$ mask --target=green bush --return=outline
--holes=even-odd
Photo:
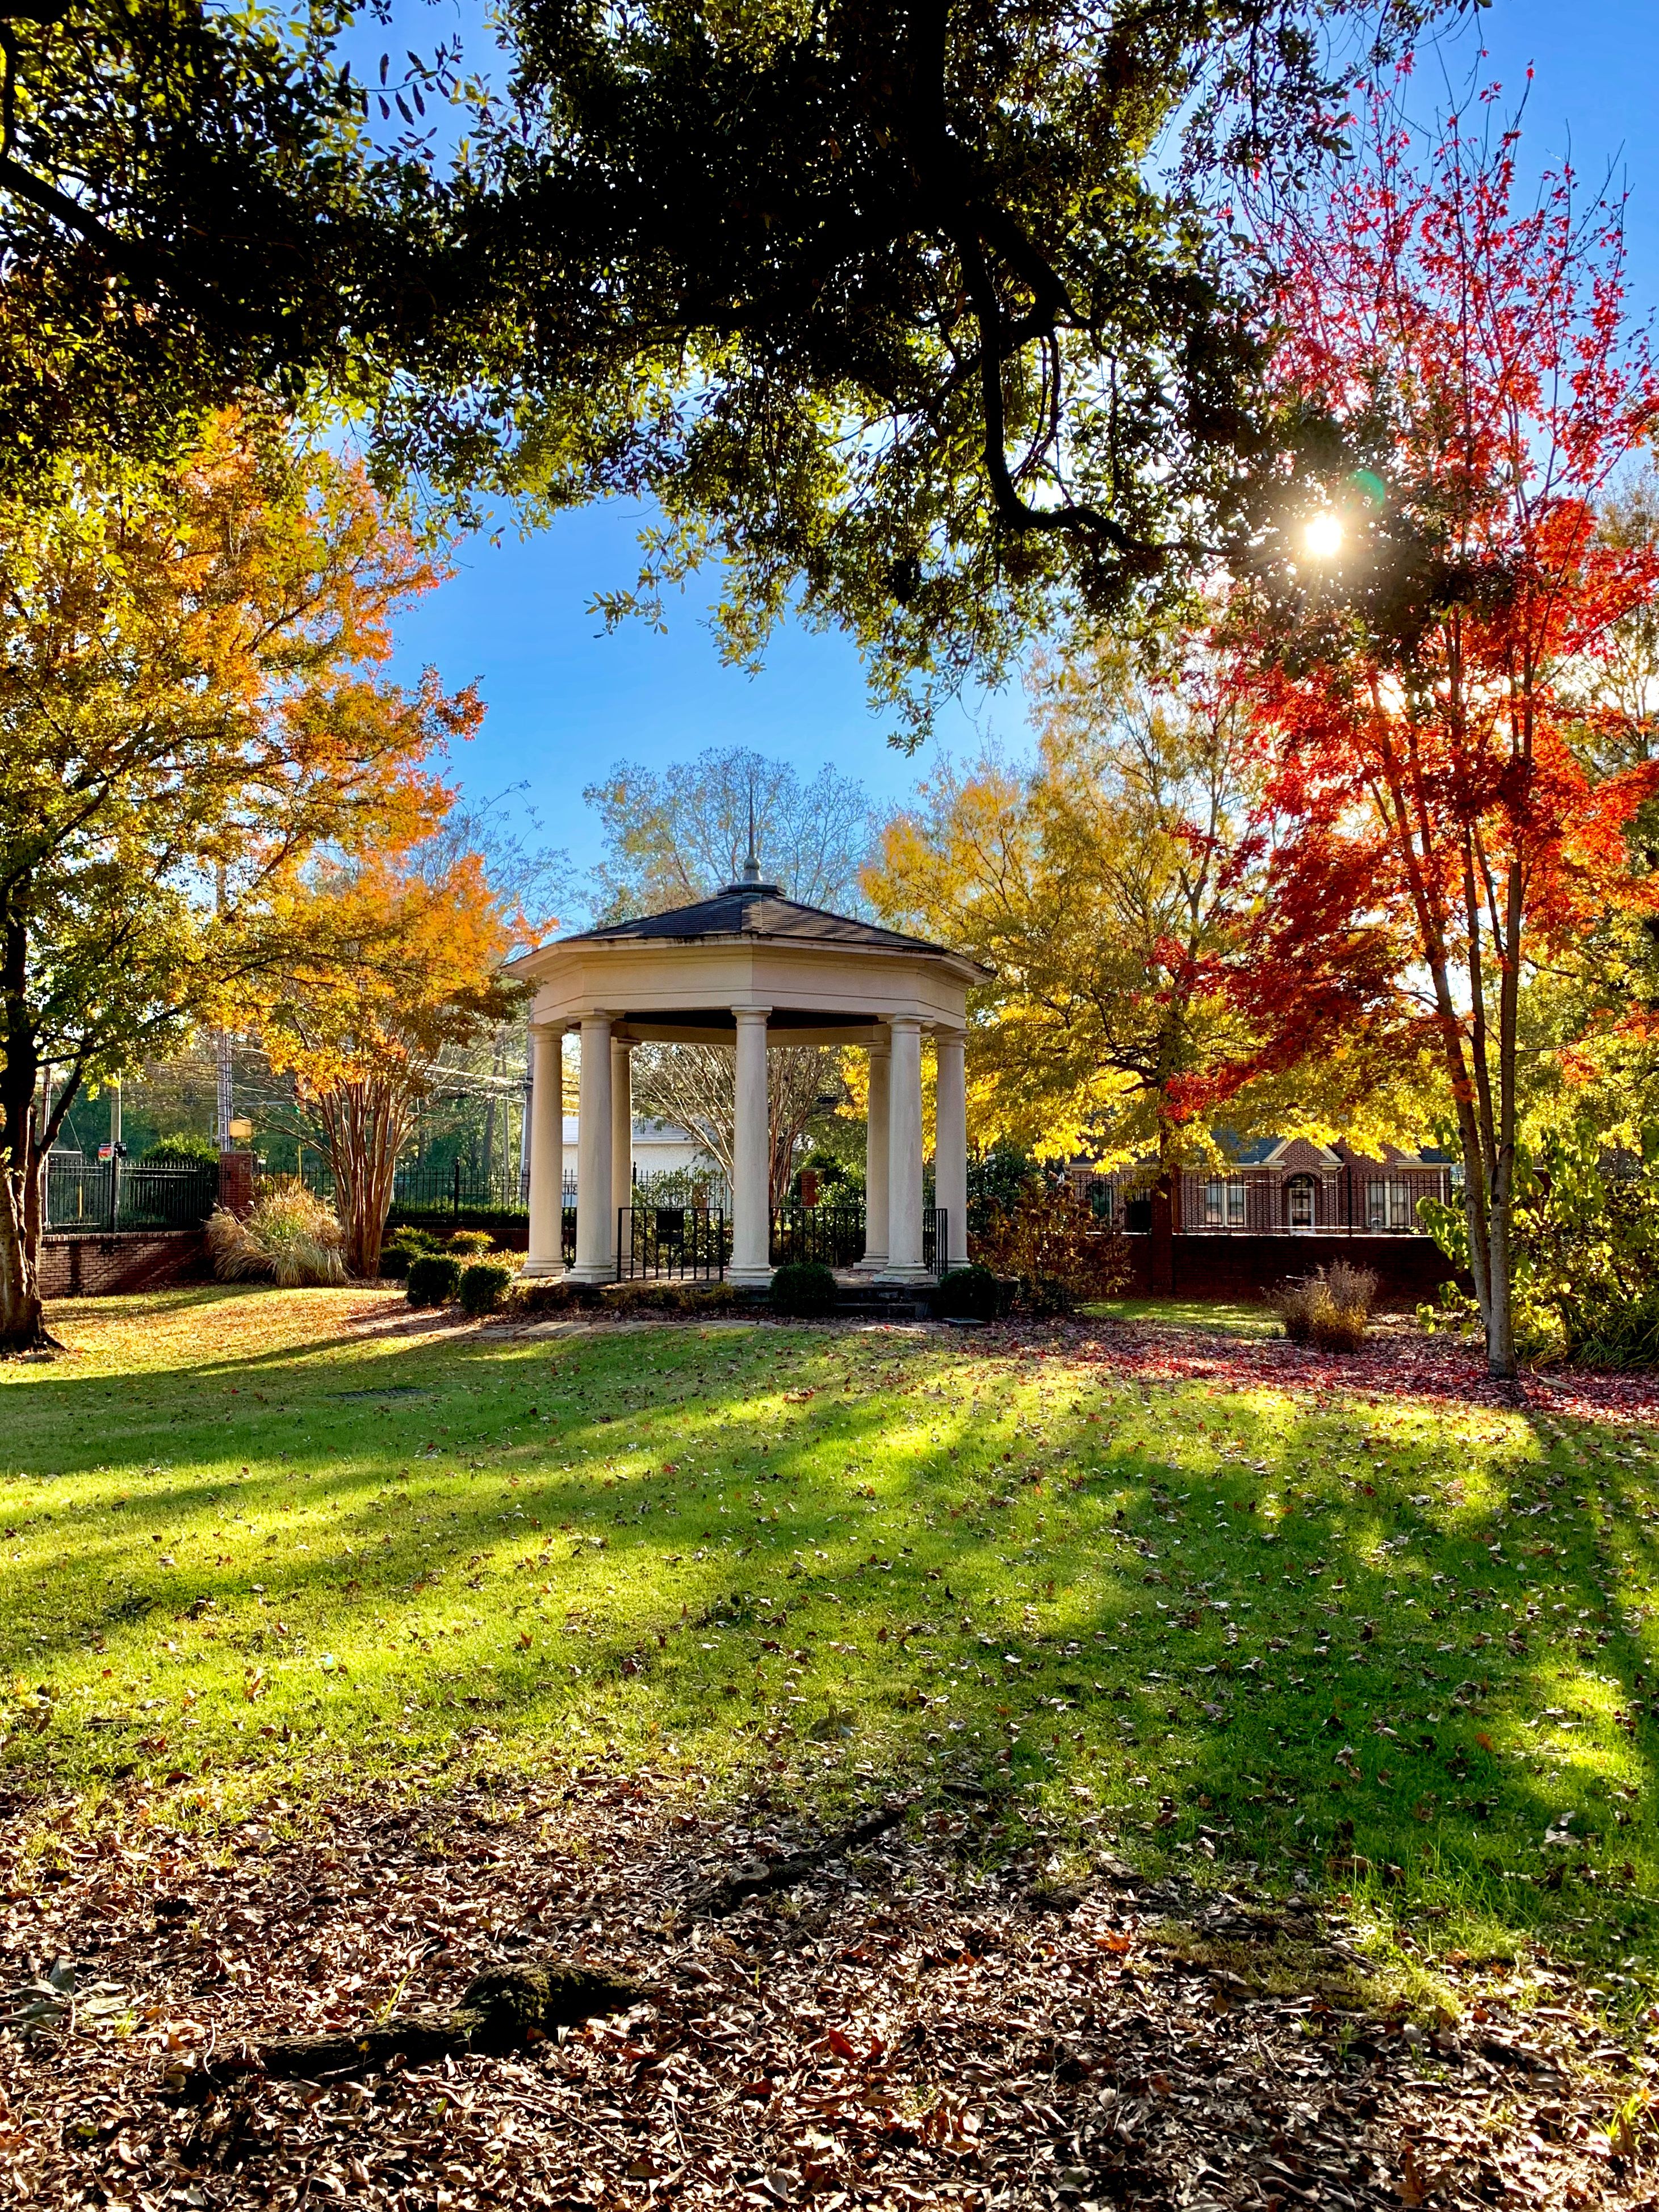
[[[220,1155],[216,1142],[211,1138],[194,1133],[178,1133],[160,1138],[140,1155],[141,1163],[160,1164],[186,1163],[218,1165]]]
[[[797,1262],[778,1267],[771,1279],[769,1296],[774,1311],[795,1317],[818,1317],[835,1311],[838,1289],[831,1269],[819,1262]]]
[[[452,1233],[445,1241],[446,1249],[452,1254],[459,1256],[480,1256],[489,1254],[494,1249],[494,1241],[489,1232],[478,1229],[463,1229]]]
[[[381,1247],[380,1273],[383,1278],[397,1279],[406,1276],[412,1260],[418,1255],[439,1253],[442,1249],[440,1241],[428,1231],[404,1225],[392,1231]]]
[[[1013,1286],[1002,1281],[988,1267],[976,1263],[950,1271],[941,1281],[937,1297],[937,1311],[947,1317],[988,1321],[1000,1317],[1008,1310]]]
[[[1659,1367],[1659,1122],[1630,1128],[1624,1144],[1610,1142],[1605,1128],[1588,1114],[1579,1124],[1544,1135],[1535,1158],[1520,1165],[1513,1221],[1513,1317],[1517,1349],[1530,1360],[1568,1360],[1614,1370]],[[1425,1200],[1418,1210],[1431,1237],[1466,1276],[1469,1263],[1467,1224],[1462,1207]],[[1436,1306],[1419,1308],[1419,1319],[1428,1325],[1479,1324],[1479,1310],[1466,1291],[1447,1283]]]
[[[412,1255],[408,1267],[407,1296],[410,1305],[416,1307],[435,1306],[453,1301],[458,1296],[462,1272],[459,1261],[446,1254],[422,1253]]]
[[[459,1273],[459,1300],[464,1311],[474,1316],[498,1310],[514,1278],[515,1270],[501,1260],[477,1260],[465,1267]]]

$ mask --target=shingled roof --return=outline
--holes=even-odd
[[[686,943],[718,939],[755,938],[796,943],[830,944],[951,957],[945,946],[785,898],[777,885],[756,882],[731,885],[704,900],[684,907],[593,928],[558,941],[562,944],[653,940]]]

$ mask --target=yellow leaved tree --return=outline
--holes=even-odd
[[[398,1156],[422,1103],[431,1095],[445,1052],[471,1045],[523,1005],[524,990],[500,975],[501,962],[525,925],[508,902],[493,892],[478,853],[453,850],[441,835],[410,848],[386,850],[320,871],[289,910],[290,929],[304,952],[250,1012],[275,1070],[293,1075],[299,1102],[330,1156],[348,1271],[362,1278],[377,1275]]]

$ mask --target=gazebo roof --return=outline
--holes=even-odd
[[[756,939],[858,947],[961,958],[943,947],[917,938],[787,899],[775,884],[746,882],[728,886],[710,897],[686,906],[606,925],[558,940],[562,944],[663,941],[684,944]]]

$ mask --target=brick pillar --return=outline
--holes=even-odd
[[[253,1194],[254,1157],[250,1152],[221,1152],[219,1164],[219,1202],[228,1212],[244,1216],[252,1207]]]

